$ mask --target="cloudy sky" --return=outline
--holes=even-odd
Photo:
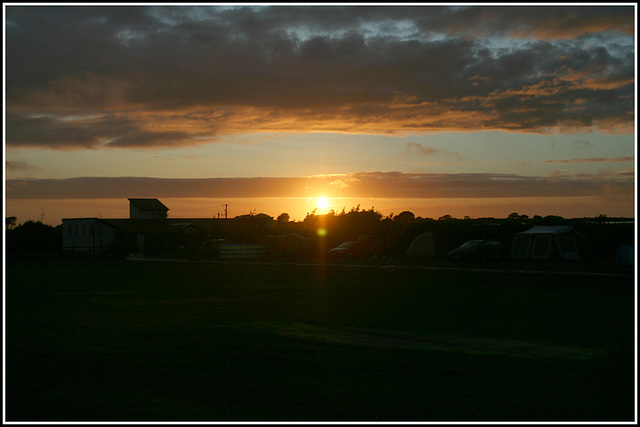
[[[5,4],[5,146],[6,216],[17,216],[19,223],[32,218],[57,225],[63,217],[128,217],[128,197],[160,197],[173,217],[212,217],[229,207],[231,216],[257,211],[276,216],[284,212],[301,221],[322,196],[336,212],[360,205],[387,214],[410,210],[417,216],[506,217],[512,212],[529,215],[594,216],[634,216],[635,136],[635,5],[603,6],[316,6],[41,6]]]

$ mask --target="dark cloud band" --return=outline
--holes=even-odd
[[[6,12],[7,144],[13,146],[70,149],[113,147],[147,147],[193,145],[224,134],[272,131],[318,131],[383,133],[468,130],[495,130],[545,132],[577,129],[632,133],[634,105],[634,7],[116,7],[8,6]],[[80,115],[93,115],[91,120],[76,118]]]
[[[220,178],[198,179],[169,179],[138,177],[92,177],[61,179],[14,179],[6,181],[6,191],[8,199],[110,199],[134,197],[187,198],[251,198],[280,197],[289,198],[317,196],[323,194],[332,197],[361,198],[469,198],[598,196],[605,192],[625,195],[632,194],[634,183],[633,173],[567,175],[553,174],[548,177],[535,177],[501,174],[414,174],[386,172],[326,176],[279,178]]]

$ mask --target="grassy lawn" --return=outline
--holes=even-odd
[[[634,278],[447,270],[424,270],[335,266],[74,261],[7,261],[6,287],[6,421],[634,421]]]

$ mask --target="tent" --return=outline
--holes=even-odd
[[[269,249],[270,254],[277,257],[288,256],[304,256],[313,254],[315,252],[318,243],[316,239],[299,235],[294,233],[291,233],[283,235],[272,235],[268,237]]]
[[[616,250],[616,264],[629,266],[633,266],[634,262],[634,245],[619,245]]]
[[[557,258],[569,260],[575,260],[580,259],[577,242],[576,238],[584,238],[571,226],[535,226],[530,229],[516,234],[513,240],[511,250],[511,257],[519,259],[545,260],[553,258]]]
[[[425,232],[417,236],[412,242],[406,252],[406,257],[434,257],[434,242],[433,233],[429,232]]]

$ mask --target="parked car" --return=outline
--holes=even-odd
[[[354,257],[366,255],[367,251],[367,243],[361,240],[356,241],[348,241],[344,242],[338,246],[329,250],[328,254],[333,257]]]
[[[500,258],[501,247],[499,241],[491,240],[472,240],[464,243],[457,248],[451,250],[448,254],[450,259],[462,261],[472,261],[496,259]]]

